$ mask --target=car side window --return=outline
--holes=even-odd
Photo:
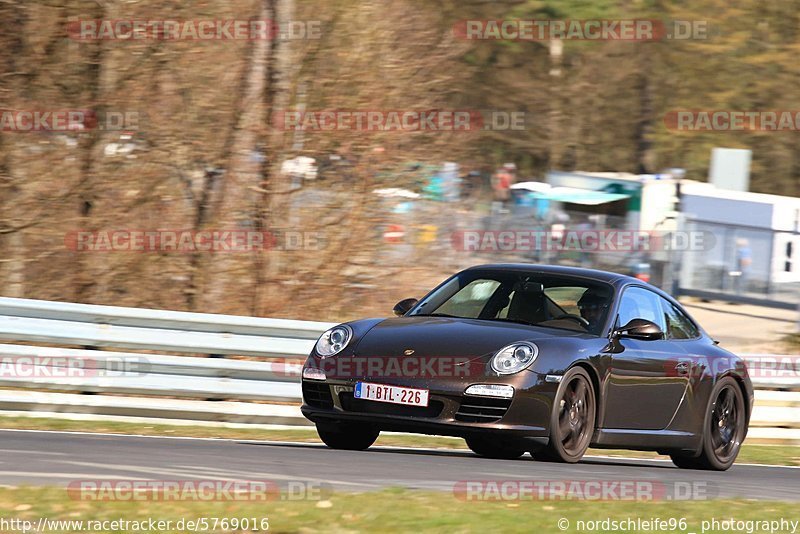
[[[673,339],[677,340],[686,339],[694,339],[700,336],[699,331],[689,318],[673,304],[663,298],[661,302],[664,312],[665,320],[667,324],[667,339]]]
[[[639,287],[631,287],[625,290],[621,298],[618,314],[618,326],[623,326],[634,319],[645,319],[651,321],[659,326],[662,330],[666,330],[665,318],[660,305],[661,297],[654,293],[646,289]]]

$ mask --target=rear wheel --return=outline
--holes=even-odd
[[[556,394],[550,424],[550,436],[548,446],[530,453],[537,460],[554,461],[572,463],[578,462],[582,458],[589,446],[594,432],[596,413],[595,393],[592,382],[586,370],[580,367],[573,367],[563,377]]]
[[[701,453],[695,457],[676,453],[671,455],[672,462],[680,468],[714,470],[724,471],[731,467],[737,457],[746,432],[746,416],[743,396],[738,384],[732,377],[725,377],[717,383],[711,393],[704,421]]]
[[[469,448],[477,454],[488,458],[501,459],[516,459],[522,456],[526,452],[524,448],[507,443],[503,443],[501,440],[482,437],[467,437],[465,440]]]
[[[319,437],[327,446],[334,449],[351,450],[364,450],[370,447],[375,442],[381,432],[370,425],[351,423],[334,424],[326,423],[317,423],[316,426]]]

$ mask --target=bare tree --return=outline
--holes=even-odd
[[[230,133],[221,160],[225,162],[224,172],[210,199],[210,223],[223,230],[238,228],[256,229],[254,192],[261,183],[261,166],[254,153],[259,143],[266,119],[266,109],[263,96],[270,77],[271,58],[273,53],[273,39],[257,39],[252,42],[246,73],[243,77],[240,97],[235,109],[236,125]],[[231,302],[231,289],[235,280],[235,290],[240,295],[253,291],[252,257],[236,257],[230,254],[220,253],[204,259],[205,267],[202,272],[203,282],[199,288],[203,297],[197,302],[204,311],[223,311]],[[263,0],[259,16],[260,20],[274,20],[273,0]]]

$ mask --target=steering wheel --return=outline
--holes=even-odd
[[[553,318],[553,320],[570,319],[575,321],[579,323],[582,327],[589,328],[590,324],[588,320],[578,315],[572,314],[563,314]]]

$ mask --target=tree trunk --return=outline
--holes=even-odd
[[[271,39],[254,40],[244,82],[243,93],[236,111],[237,119],[223,158],[227,163],[219,182],[219,189],[212,194],[210,216],[214,229],[223,231],[237,229],[256,230],[254,192],[261,183],[261,163],[253,157],[259,143],[260,133],[266,120],[266,115],[263,97],[270,73],[272,46]],[[234,287],[240,292],[250,293],[254,290],[255,280],[252,274],[255,252],[243,254],[220,252],[203,259],[207,266],[202,272],[203,280],[200,286],[201,296],[193,300],[190,304],[198,303],[203,311],[225,312],[227,307],[236,307],[243,299],[229,294],[229,288]],[[272,0],[263,0],[259,16],[260,20],[272,20]]]
[[[102,134],[99,127],[91,129],[82,135],[79,145],[79,152],[81,160],[80,169],[80,178],[77,190],[78,200],[77,212],[81,231],[93,231],[93,209],[96,203],[98,182],[96,172],[95,153],[100,142]],[[88,77],[87,81],[89,106],[90,112],[101,118],[105,110],[103,104],[105,93],[103,89],[103,64],[105,57],[103,39],[86,44],[88,51]],[[95,254],[77,253],[75,264],[74,302],[90,302],[96,286],[99,273],[95,271],[93,262]],[[96,2],[90,18],[97,20],[106,20],[108,14],[104,3]],[[68,20],[62,19],[61,24],[65,25]]]
[[[268,143],[270,155],[264,162],[259,226],[263,231],[276,236],[289,229],[291,177],[284,176],[279,172],[285,155],[287,138],[286,132],[276,126],[275,122],[276,112],[282,112],[287,110],[292,100],[292,81],[295,76],[293,66],[297,65],[290,39],[278,39],[275,43],[271,60],[270,81],[264,96],[268,112]],[[279,250],[270,250],[268,256],[262,255],[255,266],[256,284],[251,303],[252,313],[258,315],[263,313],[264,301],[275,297],[281,273],[286,264],[285,253]],[[295,9],[294,0],[274,0],[274,19],[278,27],[284,28],[294,17]]]

